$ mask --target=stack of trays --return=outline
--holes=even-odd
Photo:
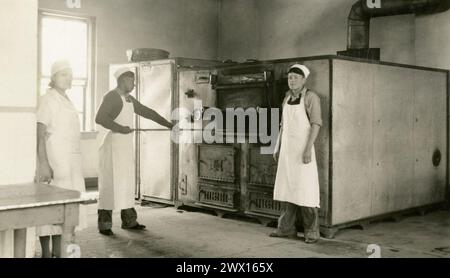
[[[132,49],[127,51],[128,61],[131,62],[137,62],[153,60],[158,60],[165,59],[169,58],[169,52],[166,51],[161,49],[145,48],[142,48],[138,49]]]

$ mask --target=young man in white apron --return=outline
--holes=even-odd
[[[276,232],[270,234],[271,237],[284,237],[297,238],[296,221],[299,217],[304,225],[305,243],[316,243],[320,237],[318,209],[320,205],[320,192],[317,167],[314,144],[322,124],[320,99],[316,94],[305,87],[306,81],[310,73],[309,69],[303,65],[296,64],[291,67],[288,73],[289,91],[283,103],[283,109],[282,124],[274,154],[274,158],[278,161],[278,166],[274,191],[274,200],[283,202],[285,208],[278,221],[278,227]]]
[[[112,229],[112,210],[121,210],[122,229],[142,230],[146,227],[137,222],[137,214],[134,208],[135,202],[135,161],[133,137],[133,125],[134,113],[151,120],[165,127],[172,128],[173,125],[153,110],[143,105],[130,95],[135,86],[135,74],[128,68],[121,68],[114,73],[117,80],[117,88],[105,95],[96,117],[96,123],[109,130],[103,139],[100,149],[99,156],[99,196],[98,219],[98,228],[100,233],[108,236],[113,235]]]

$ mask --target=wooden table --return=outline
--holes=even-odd
[[[63,232],[61,242],[61,256],[66,258],[69,254],[66,250],[72,239],[72,231],[74,227],[78,225],[79,217],[79,205],[87,201],[82,198],[80,192],[68,190],[52,186],[32,183],[20,185],[0,186],[0,231],[7,230],[14,230],[14,257],[25,258],[26,248],[26,228],[52,224],[61,225]]]

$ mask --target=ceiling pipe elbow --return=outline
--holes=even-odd
[[[348,17],[347,36],[347,49],[361,49],[368,48],[370,35],[370,17],[364,12],[362,2],[361,0],[360,0],[353,4]]]
[[[368,0],[358,0],[352,7],[348,17],[347,34],[347,50],[356,49],[369,49],[370,29],[370,21],[372,17],[392,16],[394,15],[411,14],[421,15],[438,13],[446,11],[450,9],[450,0],[378,0],[374,1]]]

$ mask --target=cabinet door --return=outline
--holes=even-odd
[[[147,119],[140,117],[138,125],[140,129],[146,130],[139,132],[138,140],[139,149],[138,156],[141,197],[144,198],[157,199],[169,201],[173,200],[172,191],[172,174],[171,167],[172,155],[171,132],[167,128],[160,125]],[[172,102],[173,80],[173,64],[169,61],[153,63],[144,63],[140,65],[139,80],[140,78],[139,100],[142,104],[154,110],[166,119],[170,121]]]
[[[180,129],[185,130],[180,132],[180,144],[178,144],[179,152],[179,160],[178,192],[176,199],[184,203],[193,203],[197,202],[199,198],[198,179],[198,145],[192,142],[202,142],[203,138],[203,134],[201,130],[203,122],[201,121],[195,123],[191,122],[192,112],[196,109],[204,107],[214,107],[216,102],[216,93],[209,82],[210,74],[217,73],[213,70],[187,70],[185,69],[178,72],[178,95],[180,111],[178,116],[181,122],[178,122]],[[184,94],[190,90],[194,90],[196,97],[191,98]],[[191,129],[199,129],[194,131]]]

